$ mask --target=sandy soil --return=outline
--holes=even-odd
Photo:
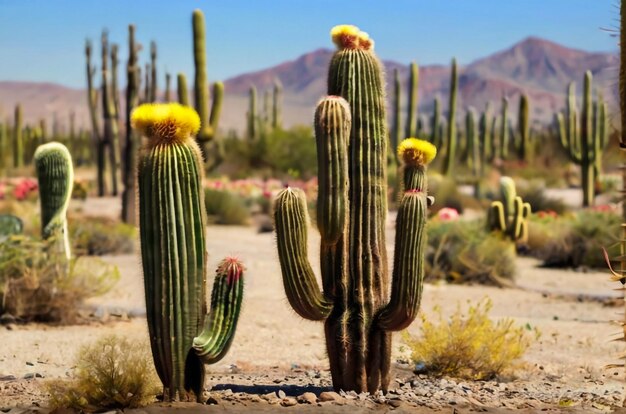
[[[573,271],[538,268],[535,259],[517,258],[519,288],[502,289],[493,287],[426,284],[421,309],[428,318],[437,304],[447,316],[459,306],[489,296],[493,302],[493,318],[510,317],[523,324],[538,328],[543,335],[524,357],[525,366],[514,378],[500,379],[495,382],[470,384],[464,388],[461,382],[447,382],[415,376],[409,367],[397,364],[395,371],[397,390],[407,389],[418,396],[411,400],[398,391],[404,405],[390,405],[368,400],[359,405],[359,397],[344,396],[343,403],[318,403],[326,406],[322,412],[346,411],[354,404],[363,409],[419,412],[417,408],[462,412],[474,410],[493,412],[502,407],[523,409],[527,412],[543,409],[557,410],[566,405],[583,412],[606,411],[622,404],[624,379],[623,370],[603,369],[605,365],[617,362],[615,357],[624,347],[623,342],[610,342],[620,327],[610,325],[608,320],[621,318],[623,306],[606,306],[606,298],[618,296],[606,272],[581,273]],[[258,234],[255,227],[212,227],[207,228],[210,266],[214,267],[223,256],[232,255],[240,257],[247,266],[245,299],[236,338],[228,355],[220,362],[209,367],[211,374],[207,386],[217,398],[218,407],[236,411],[250,409],[265,411],[278,406],[258,397],[263,394],[287,390],[287,398],[308,388],[318,395],[330,386],[323,336],[322,324],[302,320],[290,308],[284,295],[273,233]],[[103,322],[76,326],[16,325],[0,326],[0,407],[45,405],[45,394],[40,386],[47,379],[71,376],[73,357],[80,346],[108,333],[115,333],[147,343],[142,279],[138,255],[103,257],[120,267],[122,278],[116,288],[105,296],[89,301],[103,316]],[[92,199],[80,208],[91,214],[117,215],[116,207],[107,199]],[[310,231],[310,257],[317,271],[318,236],[316,231]],[[394,360],[403,360],[407,356],[401,349],[400,335],[394,335]],[[390,219],[387,240],[392,255],[393,227]],[[471,388],[475,397],[450,400]],[[185,412],[206,412],[210,407],[194,406]],[[154,406],[149,412],[171,412],[171,408]],[[408,331],[419,333],[419,322],[415,322]],[[418,390],[434,390],[425,394],[421,405]],[[440,395],[437,388],[447,389],[451,383],[452,389]],[[130,319],[113,316],[119,313],[131,315]],[[500,394],[488,390],[494,387],[501,390]],[[289,388],[299,384],[306,388]]]

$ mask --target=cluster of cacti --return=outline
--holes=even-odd
[[[216,362],[226,353],[232,340],[240,311],[243,292],[243,268],[237,259],[227,258],[218,267],[213,289],[209,314],[205,315],[206,307],[205,291],[207,272],[207,259],[205,233],[207,223],[202,185],[203,173],[202,154],[193,136],[200,128],[200,119],[194,109],[176,104],[146,104],[135,109],[132,116],[133,127],[148,139],[138,161],[138,177],[139,223],[148,326],[154,361],[158,375],[164,386],[164,399],[169,400],[202,400],[204,377],[204,363]]]
[[[71,197],[74,179],[72,160],[70,152],[63,144],[56,142],[52,142],[39,146],[35,152],[34,159],[38,181],[41,209],[41,226],[43,239],[53,239],[55,253],[69,261],[71,255],[66,215]]]
[[[419,307],[423,274],[423,261],[427,202],[426,165],[434,156],[435,148],[425,141],[413,140],[401,146],[401,158],[404,162],[404,189],[398,212],[393,276],[390,289],[385,240],[385,220],[387,208],[386,164],[387,133],[383,75],[380,63],[373,51],[373,42],[367,34],[352,26],[339,26],[332,29],[331,36],[338,48],[331,60],[328,79],[328,96],[318,104],[315,115],[315,132],[318,150],[319,188],[317,211],[317,225],[321,235],[321,264],[323,292],[319,289],[307,257],[307,232],[308,218],[305,198],[301,190],[289,188],[283,190],[276,199],[274,213],[278,250],[284,285],[289,302],[297,313],[307,319],[325,321],[326,341],[334,389],[376,392],[380,389],[388,390],[390,377],[391,331],[403,329],[413,321]]]
[[[195,9],[192,17],[193,33],[194,64],[195,70],[194,93],[194,106],[200,117],[201,126],[196,138],[202,152],[204,160],[210,168],[215,167],[222,160],[221,148],[216,142],[216,134],[223,101],[223,91],[224,87],[222,82],[215,82],[213,85],[213,100],[209,114],[209,86],[207,78],[207,63],[205,39],[205,20],[204,15],[201,10]],[[179,85],[179,94],[181,90]]]
[[[507,237],[515,242],[526,243],[528,236],[528,225],[527,220],[531,213],[531,207],[529,203],[525,203],[520,196],[517,196],[515,182],[511,177],[503,176],[500,180],[500,186],[501,200],[492,202],[488,212],[487,222],[488,228],[492,231],[500,231]]]
[[[601,161],[603,150],[607,143],[607,136],[608,132],[606,104],[599,93],[597,102],[592,101],[592,73],[588,71],[584,75],[582,113],[579,115],[576,105],[575,85],[573,82],[569,84],[566,113],[557,113],[556,118],[560,140],[563,147],[567,152],[572,162],[578,164],[581,169],[583,200],[584,207],[593,205],[595,194],[594,187],[596,176],[601,173]]]

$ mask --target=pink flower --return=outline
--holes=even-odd
[[[437,214],[437,218],[442,221],[449,221],[456,220],[459,218],[459,214],[457,210],[453,208],[443,207],[445,208],[440,209]]]

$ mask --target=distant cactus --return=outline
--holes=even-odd
[[[35,152],[34,159],[38,181],[41,209],[42,238],[47,239],[53,239],[56,247],[55,252],[69,261],[71,256],[66,214],[71,197],[74,179],[71,155],[68,150],[63,144],[56,142],[52,142],[39,146]]]
[[[278,79],[275,79],[273,87],[272,106],[272,129],[278,129],[282,128],[282,85]]]
[[[258,125],[257,100],[257,92],[256,88],[253,84],[249,89],[249,102],[247,116],[247,138],[253,141],[258,138],[257,123]]]
[[[458,84],[457,68],[456,59],[453,59],[451,69],[450,93],[449,102],[449,107],[447,127],[447,138],[443,174],[447,176],[452,176],[455,162],[457,138],[456,125],[456,107]]]
[[[392,113],[392,123],[390,139],[391,148],[397,148],[398,144],[401,142],[403,133],[402,134],[401,121],[402,116],[401,113],[401,96],[402,98],[401,84],[397,67],[394,71],[394,85],[393,90]],[[397,156],[395,151],[391,151],[390,159],[396,162],[393,163],[397,165]]]
[[[166,84],[165,88],[164,97],[164,102],[168,104],[171,100],[171,77],[170,73],[166,73],[165,76],[165,84]]]
[[[177,78],[177,90],[178,102],[182,105],[189,106],[188,88],[187,83],[186,76],[182,73],[178,73]]]
[[[398,212],[393,276],[391,282],[388,275],[385,236],[385,219],[387,207],[386,158],[387,134],[382,67],[372,50],[373,42],[366,33],[353,26],[338,26],[330,32],[338,48],[331,60],[328,79],[328,96],[317,105],[314,122],[318,153],[319,191],[317,209],[317,225],[321,235],[321,267],[323,292],[319,288],[307,257],[307,234],[308,218],[305,198],[302,190],[287,188],[276,197],[274,215],[278,250],[285,290],[290,304],[297,313],[308,320],[325,320],[326,342],[334,388],[338,390],[370,391],[387,390],[390,382],[391,332],[406,328],[416,317],[420,301],[424,268],[425,228],[427,202],[426,165],[434,156],[435,149],[429,142],[414,140],[401,144],[400,157],[403,161],[403,193]]]
[[[13,136],[13,166],[16,168],[22,167],[24,162],[24,144],[22,132],[23,125],[22,124],[23,120],[21,104],[17,104],[15,108],[14,113]]]
[[[606,110],[603,101],[595,104],[597,110],[594,111],[594,104],[592,100],[592,72],[586,71],[584,79],[582,113],[579,119],[576,107],[575,94],[575,87],[572,82],[568,88],[567,111],[565,117],[562,113],[556,114],[556,121],[562,146],[567,152],[572,162],[580,165],[582,180],[583,202],[584,207],[593,205],[595,194],[594,186],[595,182],[595,171],[598,166],[597,160],[602,157],[603,150],[607,142]]]
[[[404,138],[415,136],[417,125],[418,92],[419,72],[418,66],[415,62],[411,62],[409,70],[408,95],[408,102],[405,132]]]
[[[531,213],[531,207],[529,203],[524,203],[521,197],[517,196],[516,191],[515,183],[512,178],[503,176],[500,180],[501,201],[495,201],[491,204],[488,215],[488,228],[493,231],[501,231],[505,236],[514,241],[524,243],[528,240],[528,225],[527,220]]]
[[[509,140],[509,130],[507,110],[508,110],[508,97],[502,97],[501,109],[500,122],[500,131],[499,135],[500,141],[498,147],[498,157],[500,160],[504,160],[508,158]]]
[[[519,160],[524,161],[528,161],[530,141],[530,106],[528,98],[526,94],[521,94],[520,97],[518,120],[518,129],[516,143],[517,155]]]
[[[164,384],[164,400],[195,400],[201,403],[205,371],[203,363],[214,363],[225,355],[233,338],[239,314],[243,292],[243,267],[237,259],[227,258],[218,266],[209,314],[205,315],[206,307],[205,293],[207,272],[206,232],[206,216],[202,184],[203,166],[199,147],[192,137],[200,129],[200,119],[193,109],[177,104],[150,104],[139,106],[132,114],[133,127],[148,139],[139,159],[138,183],[141,250],[148,324],[153,355],[157,373]]]
[[[480,154],[481,170],[481,174],[482,176],[487,165],[493,158],[494,149],[492,137],[492,129],[493,125],[490,102],[487,102],[485,109],[480,118],[478,129]]]
[[[443,137],[441,123],[441,102],[438,96],[434,99],[433,114],[431,121],[431,137],[430,142],[437,147],[441,147],[443,142]]]

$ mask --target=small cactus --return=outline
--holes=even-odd
[[[495,230],[500,231],[507,237],[515,242],[526,243],[528,236],[528,225],[527,220],[531,213],[531,207],[529,203],[524,203],[521,197],[517,196],[515,183],[512,178],[504,176],[500,178],[501,201],[494,201],[491,205],[488,214],[488,228],[493,231]]]

